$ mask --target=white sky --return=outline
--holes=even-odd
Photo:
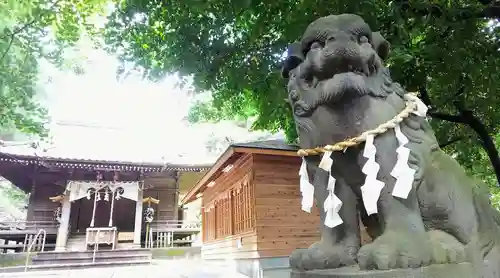
[[[80,76],[68,71],[62,72],[47,64],[42,65],[42,77],[51,76],[51,82],[45,85],[46,102],[54,122],[51,126],[53,144],[44,155],[50,156],[109,160],[182,163],[187,164],[212,163],[218,156],[207,152],[206,144],[210,139],[227,137],[237,142],[258,140],[269,135],[263,132],[250,132],[231,123],[189,125],[182,119],[187,115],[192,97],[187,92],[174,87],[175,77],[170,77],[160,83],[152,83],[133,76],[121,81],[116,80],[117,59],[100,50],[86,50],[85,74]],[[23,147],[11,147],[3,151],[22,152],[34,152]]]

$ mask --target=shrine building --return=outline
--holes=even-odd
[[[320,223],[318,211],[314,206],[311,215],[301,210],[301,198],[298,173],[302,159],[296,155],[297,147],[288,145],[280,140],[272,140],[231,145],[196,185],[189,190],[181,202],[187,206],[192,202],[201,199],[202,219],[202,237],[203,243],[201,253],[203,259],[230,261],[240,272],[251,277],[261,277],[258,272],[267,272],[277,268],[288,268],[288,256],[297,248],[306,248],[320,239]]]
[[[14,154],[1,152],[0,157],[0,174],[29,195],[26,220],[18,221],[14,223],[0,223],[0,239],[4,240],[0,249],[14,249],[19,252],[26,251],[32,240],[44,241],[35,245],[36,251],[48,251],[53,250],[57,252],[72,251],[76,252],[90,250],[97,244],[112,250],[145,247],[168,247],[173,246],[172,230],[189,233],[201,228],[199,224],[187,224],[182,221],[183,214],[178,205],[180,192],[199,178],[200,174],[209,169],[209,166],[183,165],[165,165],[161,163],[142,163],[119,161],[86,160],[71,158],[62,158]],[[34,238],[36,234],[43,231],[44,236]]]

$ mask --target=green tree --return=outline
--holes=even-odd
[[[107,0],[22,0],[5,0],[0,2],[0,131],[16,129],[24,133],[40,135],[45,136],[47,131],[44,126],[46,119],[46,112],[37,99],[39,64],[40,59],[46,59],[59,66],[64,66],[62,56],[64,49],[75,44],[83,32],[94,34],[95,30],[94,24],[90,21],[94,15],[103,14]]]
[[[119,53],[123,61],[145,69],[145,76],[156,81],[167,73],[177,71],[184,75],[194,75],[194,86],[201,91],[211,91],[213,99],[208,102],[198,101],[189,114],[189,120],[196,121],[257,117],[253,128],[274,131],[283,128],[289,140],[295,140],[296,134],[289,107],[284,101],[286,94],[280,72],[283,54],[288,44],[299,39],[306,26],[318,17],[334,13],[355,13],[363,16],[373,29],[381,31],[392,45],[392,52],[387,64],[391,70],[393,78],[411,91],[419,91],[423,99],[431,108],[429,112],[438,138],[445,145],[451,141],[455,142],[445,148],[456,155],[461,162],[471,169],[477,161],[485,159],[481,150],[482,145],[500,181],[500,159],[490,134],[495,134],[500,117],[500,61],[498,57],[500,45],[499,27],[495,24],[500,16],[500,4],[496,1],[449,1],[439,0],[385,1],[379,0],[295,1],[199,1],[123,0],[113,13],[106,28],[107,43],[113,52]]]

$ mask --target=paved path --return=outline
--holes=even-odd
[[[0,277],[11,278],[17,277],[34,278],[123,278],[127,277],[134,278],[247,278],[246,276],[230,271],[226,268],[207,263],[200,260],[189,260],[171,260],[155,261],[152,265],[146,266],[134,266],[107,268],[101,268],[55,271],[35,271],[24,273],[0,273]]]

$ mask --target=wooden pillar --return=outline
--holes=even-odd
[[[55,251],[66,251],[66,245],[68,237],[69,227],[70,217],[71,207],[71,203],[69,200],[69,196],[65,196],[62,202],[61,218],[57,233],[56,244]]]
[[[36,206],[36,197],[35,193],[36,195],[37,175],[37,166],[36,163],[33,167],[33,172],[31,176],[31,188],[29,196],[27,213],[26,218],[27,221],[31,221],[35,220],[34,217],[34,209]],[[24,183],[23,186],[25,186]]]
[[[143,193],[142,182],[139,183],[138,192],[138,196],[136,204],[135,220],[134,233],[134,239],[133,243],[136,247],[140,247],[141,243],[141,236],[143,212],[143,205],[142,201],[143,197]]]
[[[173,203],[174,213],[173,220],[179,220],[178,216],[179,214],[178,207],[179,209],[179,198],[180,184],[179,184],[181,173],[180,171],[175,171],[174,174],[175,183],[174,187],[175,189],[174,194],[174,205]]]
[[[90,223],[90,227],[93,228],[95,223],[95,219],[97,203],[97,199],[99,195],[98,188],[96,188],[94,194],[93,209],[92,214],[92,218]]]

